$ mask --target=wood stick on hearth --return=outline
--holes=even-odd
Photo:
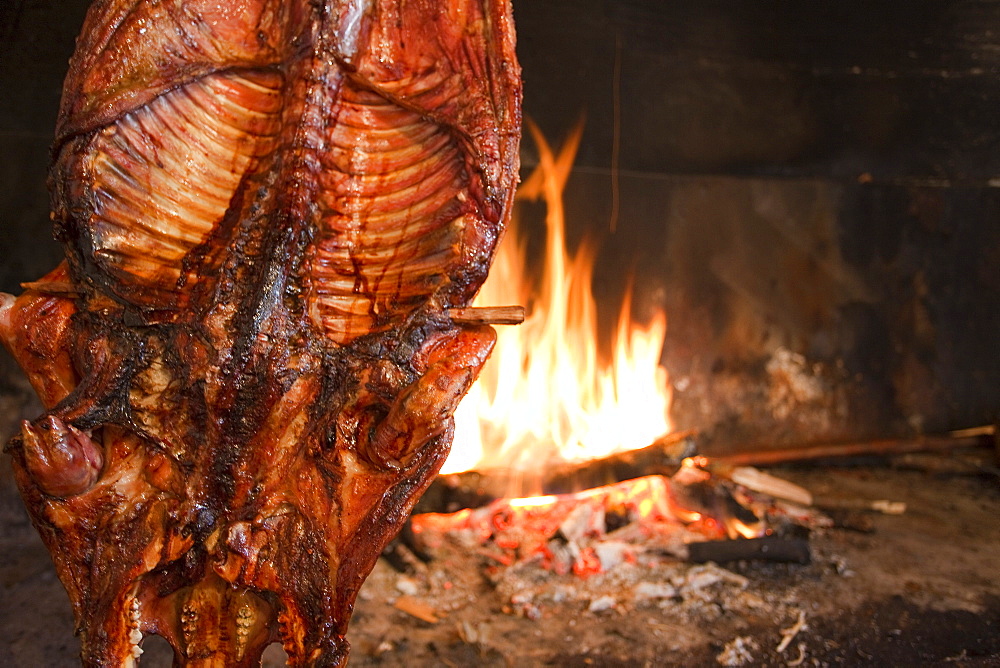
[[[928,435],[900,438],[807,445],[797,447],[777,449],[758,449],[707,458],[711,464],[734,466],[763,466],[831,458],[880,455],[892,455],[918,452],[947,451],[970,447],[990,446],[996,429],[991,425],[969,430],[963,430],[941,435]]]

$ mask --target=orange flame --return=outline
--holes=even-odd
[[[531,294],[524,241],[519,237],[516,220],[511,225],[475,304],[489,305],[516,303],[530,305],[530,313],[522,326],[498,328],[498,342],[492,357],[456,414],[456,441],[443,472],[457,472],[475,467],[535,470],[552,462],[584,460],[645,446],[672,429],[667,415],[671,398],[666,371],[658,365],[666,327],[666,317],[661,311],[644,327],[630,321],[631,295],[624,298],[614,339],[611,361],[601,361],[598,351],[597,312],[591,289],[594,251],[586,244],[571,257],[566,251],[562,195],[583,130],[578,124],[557,155],[533,124],[528,124],[540,152],[540,165],[518,191],[518,199],[544,199],[547,208],[545,265],[537,295]]]

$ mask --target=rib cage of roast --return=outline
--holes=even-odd
[[[293,666],[342,664],[349,651],[344,636],[358,588],[450,450],[453,411],[494,345],[492,328],[453,322],[447,309],[466,305],[483,281],[508,216],[517,176],[521,87],[508,0],[97,0],[88,15],[66,78],[50,173],[54,225],[68,261],[0,306],[1,338],[31,379],[47,410],[8,444],[19,488],[71,599],[86,666],[134,665],[144,634],[160,634],[173,646],[176,666],[256,666],[266,645],[281,641]]]

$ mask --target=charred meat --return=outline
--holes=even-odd
[[[32,381],[47,410],[8,444],[19,488],[71,599],[87,666],[133,666],[144,634],[160,634],[172,645],[178,666],[253,666],[271,642],[282,642],[293,666],[342,665],[349,651],[344,637],[356,594],[379,554],[444,461],[450,447],[453,411],[493,347],[493,329],[452,321],[447,309],[467,305],[483,281],[508,217],[517,175],[520,122],[520,84],[509,0],[97,0],[89,12],[65,83],[49,177],[56,234],[66,247],[66,262],[18,296],[0,298],[0,337]]]

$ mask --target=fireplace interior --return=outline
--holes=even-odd
[[[624,294],[631,289],[631,316],[640,323],[661,310],[668,320],[661,356],[674,436],[631,445],[656,448],[656,457],[633,456],[626,476],[605,458],[559,478],[550,469],[512,472],[492,464],[442,478],[363,588],[351,626],[352,665],[616,666],[663,665],[998,665],[1000,648],[1000,269],[1000,4],[993,2],[663,2],[659,0],[513,0],[525,89],[525,114],[555,148],[582,126],[579,147],[562,193],[568,249],[595,248],[592,284],[600,350],[607,355]],[[0,6],[0,217],[0,291],[15,293],[58,263],[62,251],[51,239],[45,172],[63,75],[89,1],[12,0]],[[66,596],[25,513],[5,460],[0,477],[0,656],[4,665],[74,665],[79,649]],[[517,501],[525,495],[573,492],[651,475],[679,507],[639,518],[631,501],[544,517],[554,500]],[[10,357],[0,352],[0,439],[42,410]],[[525,200],[518,210],[530,270],[545,263],[545,205]],[[699,560],[690,546],[715,540],[738,543],[765,540],[733,557],[726,549]],[[525,181],[542,160],[541,145],[526,133],[521,153]],[[170,665],[166,644],[149,639],[142,665]],[[762,483],[732,474],[749,466],[764,470]],[[512,492],[502,486],[514,477],[533,481]],[[281,664],[281,650],[273,646],[264,665]]]

